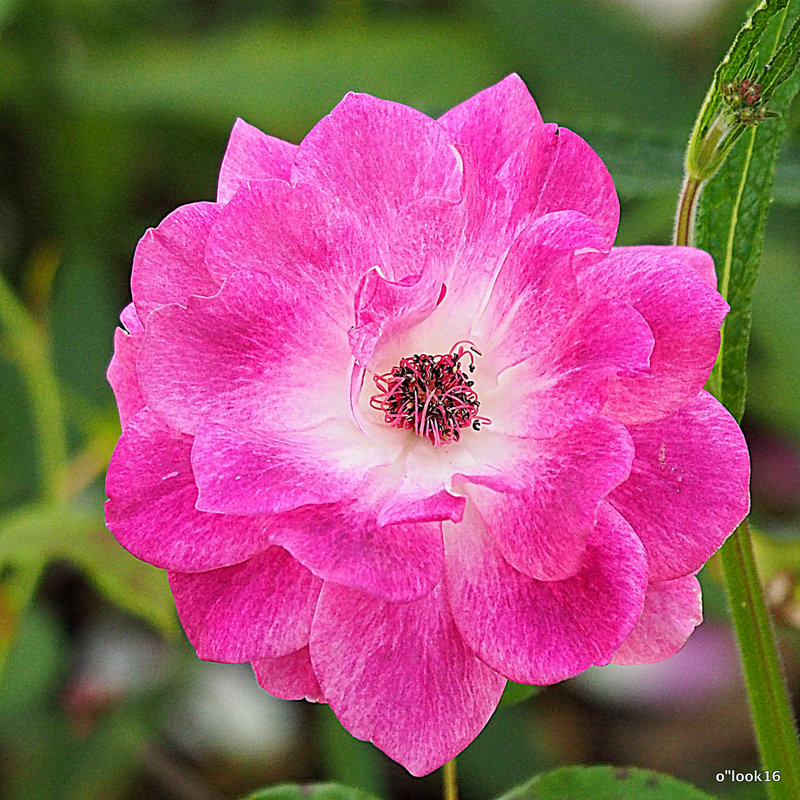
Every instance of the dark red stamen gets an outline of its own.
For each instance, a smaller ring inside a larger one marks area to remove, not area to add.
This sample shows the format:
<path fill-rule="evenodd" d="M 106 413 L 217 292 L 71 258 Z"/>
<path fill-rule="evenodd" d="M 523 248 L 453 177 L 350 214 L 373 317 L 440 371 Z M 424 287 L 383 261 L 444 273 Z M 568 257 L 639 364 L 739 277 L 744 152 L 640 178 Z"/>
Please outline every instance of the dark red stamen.
<path fill-rule="evenodd" d="M 415 431 L 418 435 L 426 437 L 435 445 L 460 440 L 460 429 L 468 427 L 479 430 L 482 424 L 491 424 L 490 419 L 478 415 L 480 402 L 467 373 L 475 371 L 475 355 L 481 355 L 471 342 L 463 341 L 455 344 L 449 353 L 437 355 L 417 354 L 403 359 L 389 372 L 373 377 L 380 392 L 370 399 L 370 407 L 383 412 L 385 422 L 393 427 Z M 462 371 L 461 360 L 468 357 L 467 372 Z"/>

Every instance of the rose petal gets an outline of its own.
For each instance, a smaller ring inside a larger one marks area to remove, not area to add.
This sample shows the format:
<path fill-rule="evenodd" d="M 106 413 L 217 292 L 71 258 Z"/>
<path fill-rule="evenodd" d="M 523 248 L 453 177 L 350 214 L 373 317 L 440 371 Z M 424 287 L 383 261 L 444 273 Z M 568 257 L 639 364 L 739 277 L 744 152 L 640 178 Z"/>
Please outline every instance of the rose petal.
<path fill-rule="evenodd" d="M 318 305 L 320 313 L 333 317 L 345 330 L 353 324 L 353 297 L 359 281 L 365 272 L 380 261 L 371 229 L 360 222 L 357 217 L 333 197 L 314 186 L 305 185 L 291 186 L 283 181 L 273 180 L 243 185 L 221 213 L 209 236 L 206 248 L 206 259 L 210 273 L 222 280 L 239 269 L 264 273 L 281 282 L 300 287 Z"/>
<path fill-rule="evenodd" d="M 136 366 L 136 362 L 144 334 L 144 329 L 131 303 L 122 311 L 121 320 L 127 331 L 117 327 L 114 334 L 114 354 L 107 371 L 107 377 L 115 396 L 118 407 L 121 425 L 124 430 L 129 420 L 143 408 L 145 404 L 141 393 Z"/>
<path fill-rule="evenodd" d="M 188 297 L 192 295 L 212 295 L 218 290 L 219 284 L 207 271 L 204 258 L 206 239 L 221 208 L 216 203 L 200 202 L 179 207 L 164 219 L 157 228 L 148 230 L 139 242 L 134 257 L 131 284 L 135 307 L 142 322 L 146 321 L 152 309 L 172 303 L 186 304 Z"/>
<path fill-rule="evenodd" d="M 463 644 L 453 621 L 441 586 L 422 600 L 408 603 L 387 603 L 351 589 L 328 584 L 324 586 L 311 632 L 310 655 L 324 695 L 340 722 L 357 738 L 370 741 L 417 776 L 427 774 L 456 755 L 480 732 L 496 707 L 506 680 L 479 661 Z"/>
<path fill-rule="evenodd" d="M 293 161 L 297 146 L 268 135 L 239 118 L 234 124 L 220 170 L 218 184 L 217 203 L 228 203 L 240 187 L 247 181 L 273 179 L 289 180 Z"/>
<path fill-rule="evenodd" d="M 438 121 L 451 133 L 456 141 L 469 145 L 475 153 L 483 169 L 493 175 L 512 153 L 524 143 L 534 127 L 543 123 L 537 107 L 526 86 L 517 74 L 511 74 L 498 83 L 482 91 L 448 111 Z"/>
<path fill-rule="evenodd" d="M 384 242 L 400 209 L 423 197 L 436 197 L 457 201 L 461 182 L 460 160 L 451 146 L 454 141 L 442 126 L 415 109 L 362 94 L 349 93 L 336 107 L 313 128 L 300 145 L 292 172 L 292 182 L 312 184 L 331 194 L 357 213 L 375 232 L 376 238 Z"/>
<path fill-rule="evenodd" d="M 675 248 L 614 248 L 608 258 L 583 265 L 578 275 L 580 288 L 590 297 L 603 297 L 628 302 L 642 315 L 651 328 L 655 341 L 650 363 L 652 377 L 621 377 L 615 380 L 605 411 L 626 423 L 641 423 L 661 418 L 674 412 L 691 400 L 701 390 L 714 364 L 720 343 L 719 330 L 728 307 L 720 295 L 709 286 L 694 267 L 699 259 L 693 257 L 689 263 L 677 260 Z"/>
<path fill-rule="evenodd" d="M 212 569 L 243 561 L 264 548 L 268 544 L 269 519 L 204 513 L 196 510 L 197 491 L 190 463 L 192 438 L 171 430 L 147 409 L 142 409 L 128 424 L 112 457 L 106 480 L 106 523 L 121 545 L 139 558 L 162 568 L 189 572 Z"/>
<path fill-rule="evenodd" d="M 501 493 L 482 486 L 483 478 L 466 478 L 475 482 L 467 491 L 504 558 L 517 570 L 540 580 L 559 580 L 573 576 L 581 569 L 587 540 L 596 523 L 599 503 L 608 493 L 629 476 L 634 447 L 624 426 L 600 417 L 554 437 L 541 440 L 511 440 L 508 445 L 509 459 L 502 470 L 512 472 L 527 485 L 523 491 L 515 494 Z"/>
<path fill-rule="evenodd" d="M 313 305 L 300 288 L 283 285 L 262 273 L 238 272 L 228 278 L 220 292 L 211 298 L 190 297 L 186 309 L 174 304 L 157 309 L 150 316 L 138 364 L 140 382 L 146 403 L 172 426 L 187 433 L 195 433 L 203 419 L 228 421 L 242 429 L 254 428 L 277 431 L 306 428 L 330 418 L 350 418 L 349 391 L 350 354 L 345 331 L 335 326 L 321 309 Z"/>
<path fill-rule="evenodd" d="M 443 554 L 441 522 L 418 522 L 410 524 L 378 524 L 375 510 L 361 499 L 324 506 L 309 506 L 283 516 L 280 524 L 273 533 L 273 541 L 282 546 L 310 570 L 324 580 L 360 589 L 376 597 L 395 602 L 406 601 L 428 594 L 441 579 Z"/>
<path fill-rule="evenodd" d="M 576 576 L 560 581 L 537 581 L 513 569 L 502 557 L 476 511 L 468 504 L 463 523 L 457 526 L 446 523 L 446 583 L 455 621 L 467 645 L 487 664 L 513 681 L 529 684 L 551 684 L 575 675 L 592 665 L 607 663 L 641 615 L 647 579 L 647 566 L 643 548 L 628 524 L 604 502 L 599 508 L 598 523 L 588 541 L 583 567 Z"/>
<path fill-rule="evenodd" d="M 611 248 L 616 235 L 619 218 L 619 203 L 613 181 L 601 159 L 583 139 L 568 129 L 550 123 L 533 127 L 527 142 L 516 150 L 499 171 L 498 179 L 507 189 L 514 202 L 510 213 L 520 227 L 547 213 L 564 210 L 578 211 L 592 219 L 601 233 L 605 251 Z"/>
<path fill-rule="evenodd" d="M 662 581 L 695 573 L 717 549 L 749 512 L 749 457 L 743 435 L 730 414 L 709 394 L 702 392 L 695 400 L 671 417 L 657 422 L 627 427 L 635 445 L 635 455 L 630 477 L 609 495 L 609 500 L 631 525 L 645 546 L 649 560 L 651 581 Z"/>
<path fill-rule="evenodd" d="M 305 699 L 312 702 L 325 702 L 311 664 L 308 645 L 297 651 L 281 657 L 256 659 L 252 664 L 259 684 L 273 696 L 289 700 Z"/>
<path fill-rule="evenodd" d="M 331 503 L 356 494 L 371 469 L 392 459 L 393 453 L 372 443 L 349 421 L 332 421 L 308 430 L 275 434 L 211 422 L 204 423 L 199 429 L 192 451 L 192 463 L 199 492 L 198 509 L 227 514 L 258 514 L 283 512 L 309 504 Z"/>
<path fill-rule="evenodd" d="M 263 657 L 285 656 L 303 647 L 307 642 L 322 583 L 280 547 L 270 547 L 242 563 L 206 572 L 193 573 L 171 572 L 169 576 L 170 585 L 184 630 L 201 658 L 205 660 L 239 663 Z"/>
<path fill-rule="evenodd" d="M 614 655 L 612 662 L 618 664 L 649 664 L 666 659 L 680 650 L 696 626 L 702 622 L 702 605 L 700 585 L 693 575 L 664 582 L 652 583 L 648 586 L 642 615 L 634 628 Z"/>

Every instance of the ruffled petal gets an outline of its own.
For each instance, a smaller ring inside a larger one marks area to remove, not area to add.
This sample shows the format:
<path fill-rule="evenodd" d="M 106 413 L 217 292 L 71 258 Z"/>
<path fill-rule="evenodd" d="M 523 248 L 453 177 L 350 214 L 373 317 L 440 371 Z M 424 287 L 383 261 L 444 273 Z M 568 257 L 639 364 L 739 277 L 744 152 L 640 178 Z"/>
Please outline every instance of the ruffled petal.
<path fill-rule="evenodd" d="M 106 478 L 106 492 L 109 498 L 105 507 L 106 523 L 122 546 L 141 559 L 162 568 L 189 572 L 213 569 L 243 561 L 263 549 L 268 544 L 269 519 L 204 513 L 196 510 L 197 491 L 190 461 L 192 438 L 167 428 L 149 409 L 143 409 L 128 424 L 113 454 Z"/>
<path fill-rule="evenodd" d="M 482 729 L 497 706 L 506 681 L 480 661 L 465 647 L 455 626 L 442 587 L 414 603 L 386 603 L 349 588 L 325 584 L 312 628 L 310 646 L 311 658 L 325 698 L 343 725 L 357 738 L 370 741 L 417 776 L 426 775 L 459 753 Z"/>
<path fill-rule="evenodd" d="M 443 558 L 441 522 L 378 525 L 376 511 L 361 499 L 324 506 L 309 506 L 283 516 L 280 524 L 273 533 L 273 541 L 281 545 L 310 570 L 324 580 L 356 588 L 376 597 L 395 602 L 407 601 L 429 594 L 441 579 Z"/>
<path fill-rule="evenodd" d="M 502 373 L 497 384 L 480 390 L 481 410 L 492 420 L 493 430 L 519 436 L 541 438 L 555 435 L 597 415 L 604 406 L 612 384 L 621 376 L 647 374 L 653 345 L 652 333 L 641 315 L 627 304 L 611 300 L 602 300 L 584 307 L 568 320 L 552 323 L 549 342 L 544 330 L 532 333 L 531 339 L 540 338 L 541 346 L 531 357 Z M 504 341 L 509 360 L 513 358 L 514 348 L 508 346 L 512 333 Z M 531 346 L 520 337 L 516 344 L 523 353 Z M 489 355 L 486 363 L 494 363 Z"/>
<path fill-rule="evenodd" d="M 695 253 L 688 263 L 675 258 L 688 250 L 631 247 L 614 249 L 606 259 L 584 264 L 578 274 L 579 284 L 588 297 L 616 299 L 629 303 L 645 318 L 656 340 L 650 362 L 652 376 L 616 378 L 605 411 L 626 423 L 641 423 L 661 418 L 676 411 L 696 396 L 703 386 L 714 364 L 720 344 L 720 326 L 729 308 L 722 297 L 706 283 L 708 276 L 702 277 L 696 266 L 701 258 Z"/>
<path fill-rule="evenodd" d="M 635 664 L 648 664 L 663 660 L 677 653 L 683 646 L 695 627 L 702 622 L 702 602 L 700 584 L 694 576 L 688 576 L 669 581 L 652 583 L 648 586 L 642 615 L 634 628 L 613 656 L 613 663 L 626 665 Z"/>
<path fill-rule="evenodd" d="M 311 623 L 322 583 L 280 547 L 272 546 L 243 563 L 206 572 L 193 573 L 169 572 L 169 581 L 181 622 L 199 657 L 205 660 L 238 663 L 265 657 L 285 656 L 307 645 Z"/>
<path fill-rule="evenodd" d="M 725 408 L 708 393 L 702 391 L 695 400 L 671 417 L 656 422 L 628 427 L 635 446 L 635 455 L 630 477 L 610 494 L 609 500 L 631 525 L 645 546 L 650 566 L 650 581 L 662 581 L 695 573 L 721 545 L 749 511 L 749 459 L 746 444 L 740 429 Z"/>
<path fill-rule="evenodd" d="M 480 477 L 466 478 L 474 482 L 467 491 L 504 558 L 517 570 L 539 580 L 559 580 L 573 576 L 581 569 L 587 540 L 596 523 L 599 503 L 608 493 L 628 477 L 633 457 L 633 444 L 624 426 L 601 417 L 550 438 L 541 440 L 509 440 L 507 447 L 509 461 L 503 468 L 522 480 L 526 487 L 522 492 L 512 494 L 497 492 L 480 485 L 486 480 Z"/>
<path fill-rule="evenodd" d="M 107 377 L 115 396 L 119 413 L 121 426 L 124 430 L 129 420 L 143 408 L 145 404 L 140 390 L 136 362 L 144 334 L 144 329 L 135 311 L 133 304 L 129 304 L 121 313 L 121 320 L 127 331 L 117 327 L 114 334 L 114 354 L 107 371 Z"/>
<path fill-rule="evenodd" d="M 488 360 L 498 372 L 523 360 L 547 347 L 558 334 L 579 306 L 577 284 L 572 267 L 572 257 L 576 249 L 595 249 L 602 245 L 594 222 L 582 214 L 571 212 L 556 212 L 537 219 L 516 238 L 497 275 L 485 309 L 473 327 L 472 335 L 482 342 Z"/>
<path fill-rule="evenodd" d="M 372 228 L 378 241 L 385 242 L 399 211 L 419 198 L 436 197 L 458 201 L 461 180 L 460 159 L 452 148 L 453 139 L 439 124 L 415 109 L 362 94 L 349 94 L 311 130 L 300 145 L 292 172 L 292 182 L 313 184 L 327 192 L 355 211 Z"/>
<path fill-rule="evenodd" d="M 468 505 L 464 521 L 456 527 L 446 522 L 446 582 L 454 618 L 467 645 L 487 664 L 513 681 L 529 684 L 551 684 L 575 675 L 592 665 L 608 663 L 641 614 L 647 582 L 647 565 L 644 550 L 628 524 L 604 502 L 599 509 L 598 522 L 588 541 L 582 569 L 576 576 L 560 581 L 537 581 L 515 570 L 503 558 L 476 511 Z"/>
<path fill-rule="evenodd" d="M 204 423 L 197 432 L 192 452 L 192 463 L 199 492 L 198 506 L 201 510 L 227 514 L 258 514 L 279 513 L 310 504 L 331 503 L 356 494 L 371 469 L 392 460 L 393 452 L 371 442 L 357 429 L 352 421 L 331 421 L 305 431 L 282 432 L 275 434 L 211 422 Z"/>
<path fill-rule="evenodd" d="M 190 295 L 212 295 L 218 290 L 219 284 L 206 269 L 204 256 L 206 241 L 212 226 L 218 215 L 221 207 L 215 203 L 199 202 L 180 207 L 167 216 L 157 228 L 148 230 L 139 242 L 134 257 L 131 282 L 134 304 L 142 322 L 146 322 L 148 316 L 154 308 L 172 303 L 185 305 Z"/>
<path fill-rule="evenodd" d="M 357 217 L 333 197 L 313 186 L 305 185 L 292 186 L 278 179 L 244 185 L 221 213 L 209 236 L 206 248 L 206 259 L 210 273 L 222 280 L 239 269 L 264 273 L 279 281 L 298 286 L 318 304 L 320 312 L 333 317 L 345 329 L 353 324 L 353 297 L 359 281 L 365 272 L 380 261 L 370 229 L 362 224 Z"/>
<path fill-rule="evenodd" d="M 287 655 L 271 658 L 261 658 L 253 661 L 253 666 L 258 682 L 267 692 L 276 697 L 289 700 L 305 699 L 312 702 L 325 702 L 311 664 L 308 645 L 301 649 Z"/>
<path fill-rule="evenodd" d="M 581 212 L 592 219 L 601 233 L 604 249 L 609 251 L 616 237 L 619 218 L 619 202 L 612 179 L 601 159 L 583 139 L 571 131 L 553 124 L 536 125 L 527 140 L 504 164 L 497 176 L 513 200 L 510 214 L 520 228 L 540 216 L 555 211 L 568 210 Z"/>
<path fill-rule="evenodd" d="M 264 274 L 239 271 L 228 278 L 219 293 L 209 298 L 190 297 L 186 308 L 174 304 L 157 309 L 150 316 L 138 364 L 141 388 L 148 406 L 179 430 L 194 434 L 203 419 L 228 421 L 241 429 L 254 428 L 277 431 L 306 428 L 330 418 L 350 418 L 349 379 L 351 359 L 345 331 L 333 325 L 323 310 L 310 303 L 302 288 L 281 284 Z"/>
<path fill-rule="evenodd" d="M 451 133 L 456 141 L 469 145 L 475 153 L 483 170 L 493 175 L 516 149 L 522 146 L 533 128 L 543 123 L 538 109 L 525 84 L 517 74 L 511 74 L 500 82 L 482 91 L 448 111 L 438 121 Z"/>
<path fill-rule="evenodd" d="M 292 162 L 298 146 L 265 134 L 239 117 L 234 124 L 220 170 L 218 182 L 217 203 L 228 203 L 240 187 L 247 181 L 262 180 L 277 178 L 286 181 L 290 179 Z"/>

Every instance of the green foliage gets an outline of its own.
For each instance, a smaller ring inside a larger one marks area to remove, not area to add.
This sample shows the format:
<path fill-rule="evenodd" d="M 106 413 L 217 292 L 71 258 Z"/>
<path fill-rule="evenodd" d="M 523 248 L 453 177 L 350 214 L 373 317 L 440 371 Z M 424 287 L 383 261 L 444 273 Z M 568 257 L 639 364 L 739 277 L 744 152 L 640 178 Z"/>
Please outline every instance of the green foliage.
<path fill-rule="evenodd" d="M 711 796 L 686 783 L 656 772 L 634 768 L 626 769 L 602 767 L 570 767 L 556 770 L 534 778 L 531 782 L 504 795 L 498 800 L 712 800 Z"/>
<path fill-rule="evenodd" d="M 720 399 L 737 419 L 741 419 L 744 409 L 746 390 L 746 366 L 752 315 L 751 309 L 753 289 L 761 258 L 766 221 L 780 143 L 786 128 L 786 112 L 798 89 L 798 78 L 796 74 L 776 91 L 769 108 L 781 115 L 748 130 L 731 152 L 713 179 L 706 185 L 699 202 L 695 225 L 694 244 L 710 252 L 715 261 L 720 290 L 732 307 L 723 327 L 723 343 L 710 385 Z M 782 31 L 770 28 L 772 50 L 777 49 Z M 800 10 L 800 3 L 793 2 L 789 9 L 794 17 Z"/>
<path fill-rule="evenodd" d="M 541 687 L 529 685 L 519 684 L 512 681 L 508 681 L 501 697 L 500 704 L 504 706 L 518 704 L 532 697 L 540 691 Z"/>
<path fill-rule="evenodd" d="M 286 784 L 259 791 L 246 797 L 242 800 L 377 800 L 374 796 L 340 784 L 330 783 L 323 784 Z"/>

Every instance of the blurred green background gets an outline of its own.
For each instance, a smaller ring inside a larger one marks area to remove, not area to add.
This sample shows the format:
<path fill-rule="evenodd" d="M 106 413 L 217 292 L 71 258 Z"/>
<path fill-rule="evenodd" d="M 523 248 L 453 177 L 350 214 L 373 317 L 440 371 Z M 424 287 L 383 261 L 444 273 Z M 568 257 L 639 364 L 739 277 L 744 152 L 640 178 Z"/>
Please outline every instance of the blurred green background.
<path fill-rule="evenodd" d="M 571 128 L 587 138 L 608 164 L 623 202 L 620 243 L 669 243 L 687 135 L 716 65 L 745 16 L 742 0 L 462 0 L 339 2 L 284 0 L 0 0 L 0 267 L 6 286 L 0 295 L 0 796 L 9 800 L 128 798 L 207 800 L 237 797 L 278 780 L 340 780 L 394 798 L 438 797 L 439 776 L 415 781 L 371 747 L 346 736 L 326 708 L 273 700 L 259 690 L 247 668 L 200 663 L 180 631 L 163 574 L 126 554 L 102 526 L 103 474 L 119 432 L 114 400 L 105 379 L 118 313 L 129 300 L 130 262 L 138 238 L 179 204 L 214 197 L 217 171 L 231 126 L 238 115 L 274 135 L 296 141 L 350 89 L 402 101 L 435 116 L 514 70 L 527 81 L 546 119 Z M 603 668 L 502 709 L 460 760 L 463 799 L 491 797 L 539 770 L 568 763 L 634 764 L 664 770 L 728 797 L 759 798 L 754 788 L 715 784 L 716 771 L 755 767 L 756 758 L 718 571 L 713 561 L 703 574 L 707 621 L 677 658 L 650 668 Z M 800 120 L 795 112 L 779 167 L 762 273 L 757 286 L 746 428 L 753 455 L 754 516 L 758 549 L 791 680 L 798 686 L 800 515 Z"/>

